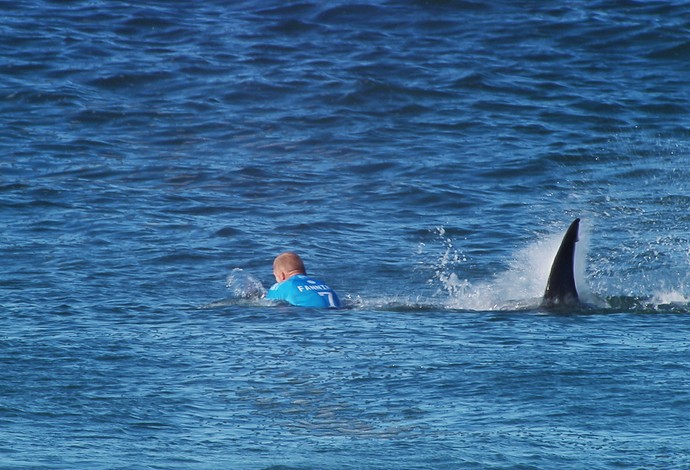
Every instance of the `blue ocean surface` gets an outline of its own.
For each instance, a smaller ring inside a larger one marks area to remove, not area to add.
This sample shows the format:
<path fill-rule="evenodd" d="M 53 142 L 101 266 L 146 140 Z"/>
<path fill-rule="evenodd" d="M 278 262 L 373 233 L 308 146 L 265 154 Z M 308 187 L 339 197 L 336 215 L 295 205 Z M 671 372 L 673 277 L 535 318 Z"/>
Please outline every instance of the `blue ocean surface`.
<path fill-rule="evenodd" d="M 480 469 L 623 468 L 690 468 L 690 367 L 690 5 L 680 1 L 332 1 L 178 1 L 0 0 L 0 307 L 0 468 Z M 271 303 L 262 297 L 273 282 L 272 259 L 286 249 L 301 253 L 309 270 L 336 290 L 346 307 L 340 310 L 304 309 Z M 576 255 L 576 282 L 584 305 L 553 312 L 540 307 L 551 264 L 564 231 L 575 217 L 583 219 Z"/>

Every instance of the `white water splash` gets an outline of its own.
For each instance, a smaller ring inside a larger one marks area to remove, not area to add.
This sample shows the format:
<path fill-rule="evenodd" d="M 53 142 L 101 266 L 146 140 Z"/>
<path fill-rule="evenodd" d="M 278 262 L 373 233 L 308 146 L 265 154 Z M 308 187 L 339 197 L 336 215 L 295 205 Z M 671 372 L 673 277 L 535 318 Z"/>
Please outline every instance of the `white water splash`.
<path fill-rule="evenodd" d="M 469 281 L 466 279 L 460 279 L 453 270 L 457 266 L 461 263 L 466 262 L 466 258 L 454 247 L 452 240 L 445 236 L 445 229 L 442 227 L 437 227 L 436 231 L 445 248 L 443 253 L 437 263 L 435 274 L 436 278 L 441 284 L 443 290 L 447 292 L 450 296 L 454 296 L 462 294 L 469 286 Z"/>
<path fill-rule="evenodd" d="M 240 268 L 234 268 L 227 278 L 226 282 L 226 286 L 230 291 L 233 298 L 242 299 L 259 299 L 265 296 L 266 291 L 260 280 L 253 275 Z"/>
<path fill-rule="evenodd" d="M 483 282 L 472 282 L 462 279 L 454 272 L 449 272 L 449 267 L 456 267 L 459 256 L 454 252 L 452 241 L 445 242 L 447 248 L 439 261 L 435 280 L 441 283 L 442 289 L 448 293 L 448 299 L 444 305 L 449 308 L 484 311 L 499 310 L 516 310 L 536 308 L 541 302 L 553 261 L 567 227 L 563 231 L 544 236 L 517 252 L 508 263 L 508 269 L 494 276 L 491 280 Z M 581 300 L 587 303 L 599 304 L 602 302 L 594 296 L 585 280 L 586 258 L 588 249 L 589 231 L 587 227 L 582 227 L 575 253 L 575 281 Z"/>
<path fill-rule="evenodd" d="M 663 305 L 685 305 L 690 304 L 690 297 L 681 292 L 673 290 L 666 291 L 661 291 L 654 294 L 650 300 L 649 304 L 655 307 Z"/>

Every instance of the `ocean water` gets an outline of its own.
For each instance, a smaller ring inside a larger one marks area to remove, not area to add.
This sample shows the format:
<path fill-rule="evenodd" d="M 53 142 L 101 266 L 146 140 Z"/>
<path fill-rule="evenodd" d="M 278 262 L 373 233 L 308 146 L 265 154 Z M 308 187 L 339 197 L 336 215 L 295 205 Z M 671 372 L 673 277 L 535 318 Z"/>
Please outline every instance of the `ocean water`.
<path fill-rule="evenodd" d="M 337 469 L 690 468 L 690 359 L 690 6 L 680 1 L 271 1 L 0 1 L 0 256 L 0 468 L 156 468 Z M 344 310 L 323 311 L 271 305 L 261 295 L 272 284 L 271 259 L 285 249 L 301 253 L 309 270 L 326 280 L 346 303 Z M 538 305 L 560 237 L 576 216 L 583 225 L 576 255 L 578 289 L 588 305 L 561 312 L 544 312 Z"/>

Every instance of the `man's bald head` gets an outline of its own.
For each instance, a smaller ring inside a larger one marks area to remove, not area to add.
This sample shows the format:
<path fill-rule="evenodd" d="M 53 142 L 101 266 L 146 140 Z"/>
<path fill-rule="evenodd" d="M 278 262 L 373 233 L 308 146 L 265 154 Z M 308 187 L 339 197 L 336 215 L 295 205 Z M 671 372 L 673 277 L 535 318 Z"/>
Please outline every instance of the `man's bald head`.
<path fill-rule="evenodd" d="M 274 259 L 273 266 L 273 273 L 277 282 L 281 282 L 294 275 L 301 274 L 306 274 L 305 266 L 300 256 L 293 252 L 283 252 Z"/>

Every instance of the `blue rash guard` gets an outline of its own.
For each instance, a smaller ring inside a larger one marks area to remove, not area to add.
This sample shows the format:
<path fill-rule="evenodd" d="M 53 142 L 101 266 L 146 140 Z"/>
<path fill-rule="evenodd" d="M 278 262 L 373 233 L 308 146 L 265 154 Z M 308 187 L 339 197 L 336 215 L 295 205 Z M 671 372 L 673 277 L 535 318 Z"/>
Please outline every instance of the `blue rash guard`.
<path fill-rule="evenodd" d="M 304 274 L 298 274 L 292 276 L 284 281 L 274 284 L 267 293 L 266 298 L 268 299 L 285 301 L 292 305 L 305 307 L 320 308 L 341 308 L 341 303 L 336 293 L 327 285 L 323 282 L 317 279 Z"/>

